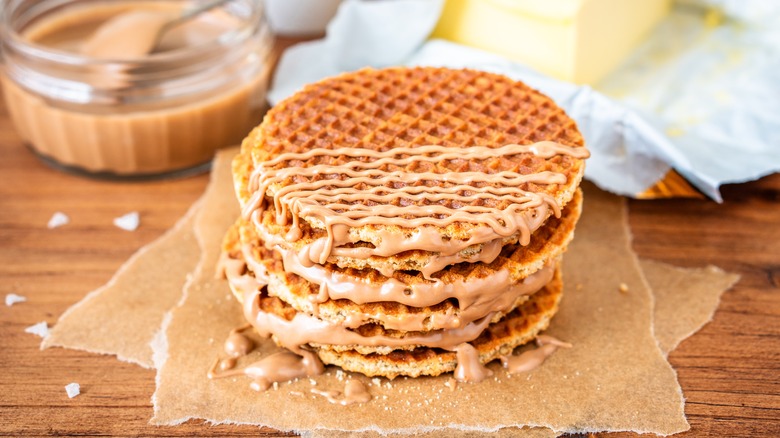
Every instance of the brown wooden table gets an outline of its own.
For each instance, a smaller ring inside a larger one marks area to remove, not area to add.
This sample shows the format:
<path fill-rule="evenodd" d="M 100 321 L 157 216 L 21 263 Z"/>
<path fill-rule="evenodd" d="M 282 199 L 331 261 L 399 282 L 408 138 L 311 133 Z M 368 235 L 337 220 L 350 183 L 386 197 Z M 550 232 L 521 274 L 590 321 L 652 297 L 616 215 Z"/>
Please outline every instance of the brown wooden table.
<path fill-rule="evenodd" d="M 25 328 L 42 320 L 54 325 L 59 316 L 88 292 L 104 284 L 134 251 L 158 237 L 174 223 L 206 187 L 207 175 L 171 181 L 125 183 L 100 181 L 69 175 L 46 167 L 22 143 L 15 133 L 4 105 L 0 105 L 0 297 L 10 292 L 28 297 L 28 302 L 11 307 L 0 305 L 0 436 L 69 435 L 150 436 L 281 435 L 273 430 L 244 426 L 211 426 L 195 420 L 176 427 L 157 428 L 146 424 L 152 414 L 151 397 L 154 390 L 154 372 L 104 356 L 62 349 L 38 350 L 40 338 L 24 332 Z M 686 410 L 692 429 L 685 436 L 780 436 L 780 173 L 759 181 L 723 187 L 724 204 L 703 200 L 630 201 L 630 223 L 634 236 L 634 249 L 642 256 L 692 268 L 712 264 L 743 276 L 740 282 L 725 295 L 713 321 L 669 355 L 687 399 Z M 112 219 L 135 209 L 141 213 L 141 227 L 134 233 L 113 227 Z M 53 232 L 45 227 L 54 211 L 67 212 L 72 223 Z M 63 387 L 74 380 L 82 385 L 82 395 L 68 400 Z M 278 49 L 292 41 L 281 40 Z"/>

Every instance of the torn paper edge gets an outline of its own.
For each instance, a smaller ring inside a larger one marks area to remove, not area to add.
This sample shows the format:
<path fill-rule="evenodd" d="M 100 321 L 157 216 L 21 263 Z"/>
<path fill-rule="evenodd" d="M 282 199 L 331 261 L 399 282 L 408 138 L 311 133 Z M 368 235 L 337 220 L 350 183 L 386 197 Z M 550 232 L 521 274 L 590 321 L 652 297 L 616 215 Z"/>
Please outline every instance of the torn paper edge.
<path fill-rule="evenodd" d="M 650 329 L 652 336 L 655 341 L 658 350 L 665 359 L 667 355 L 661 348 L 655 333 L 655 317 L 656 297 L 655 292 L 647 279 L 644 271 L 641 266 L 639 255 L 633 249 L 634 236 L 629 223 L 629 211 L 627 202 L 624 198 L 621 203 L 622 225 L 627 234 L 627 243 L 633 263 L 640 275 L 639 276 L 643 285 L 650 293 Z M 675 379 L 678 378 L 675 371 Z M 678 387 L 680 386 L 678 380 Z"/>
<path fill-rule="evenodd" d="M 623 227 L 626 231 L 630 256 L 639 274 L 640 280 L 648 291 L 650 296 L 650 328 L 651 334 L 658 352 L 664 359 L 664 361 L 673 374 L 676 385 L 676 392 L 679 396 L 680 402 L 680 407 L 686 427 L 683 429 L 667 434 L 660 434 L 654 431 L 646 431 L 636 430 L 632 432 L 641 434 L 648 433 L 653 433 L 666 436 L 687 431 L 692 428 L 688 420 L 685 408 L 686 404 L 686 398 L 679 381 L 679 377 L 676 369 L 667 361 L 668 353 L 662 349 L 655 332 L 655 320 L 656 296 L 655 292 L 648 281 L 644 271 L 641 266 L 639 256 L 633 249 L 634 236 L 630 226 L 628 204 L 624 198 L 622 203 L 623 217 Z M 588 433 L 599 431 L 593 430 L 581 431 Z"/>
<path fill-rule="evenodd" d="M 671 269 L 686 273 L 694 271 L 709 271 L 729 277 L 729 280 L 717 296 L 713 307 L 706 319 L 689 331 L 679 336 L 675 342 L 669 345 L 667 350 L 662 349 L 658 338 L 654 336 L 662 352 L 666 358 L 684 341 L 690 338 L 704 327 L 714 320 L 715 314 L 720 307 L 723 295 L 734 287 L 741 279 L 741 275 L 726 271 L 717 266 L 711 264 L 704 267 L 687 268 L 663 262 L 653 259 L 645 258 L 643 261 L 665 266 Z M 642 270 L 642 277 L 647 283 L 645 271 Z M 655 312 L 655 305 L 653 309 Z"/>
<path fill-rule="evenodd" d="M 164 314 L 162 325 L 150 343 L 152 351 L 153 366 L 156 370 L 155 377 L 155 390 L 151 398 L 154 413 L 147 423 L 151 425 L 178 425 L 196 417 L 191 416 L 164 423 L 157 421 L 160 408 L 157 400 L 159 387 L 161 386 L 162 372 L 169 356 L 168 352 L 169 346 L 167 331 L 174 318 L 173 312 L 185 303 L 189 295 L 189 290 L 196 280 L 202 273 L 207 260 L 207 254 L 204 241 L 199 223 L 202 217 L 203 212 L 201 208 L 194 209 L 195 205 L 190 209 L 194 211 L 193 232 L 200 251 L 200 257 L 195 268 L 187 277 L 182 289 L 181 296 L 176 304 Z M 209 183 L 203 194 L 196 203 L 201 205 L 213 188 L 214 174 L 212 170 Z"/>
<path fill-rule="evenodd" d="M 148 424 L 154 424 L 152 422 L 157 415 L 159 410 L 157 399 L 157 389 L 161 384 L 161 370 L 168 359 L 168 351 L 169 347 L 167 335 L 167 331 L 173 318 L 172 309 L 165 313 L 160 329 L 156 333 L 150 344 L 153 352 L 152 356 L 154 369 L 156 369 L 155 378 L 155 390 L 151 398 L 151 402 L 153 406 L 153 416 L 148 420 Z"/>
<path fill-rule="evenodd" d="M 697 269 L 702 269 L 711 270 L 723 274 L 728 275 L 731 279 L 726 286 L 716 298 L 716 305 L 712 307 L 712 309 L 707 318 L 700 324 L 690 331 L 685 333 L 684 336 L 680 336 L 674 344 L 669 346 L 669 350 L 666 354 L 667 357 L 673 351 L 684 341 L 690 338 L 713 320 L 718 309 L 719 309 L 723 294 L 732 289 L 741 279 L 741 275 L 728 272 L 714 265 L 709 265 L 704 268 L 694 268 Z M 670 265 L 672 268 L 682 270 L 687 269 L 678 266 Z"/>
<path fill-rule="evenodd" d="M 122 264 L 107 283 L 100 287 L 90 292 L 82 299 L 70 307 L 58 318 L 49 335 L 41 342 L 40 349 L 43 350 L 53 347 L 66 348 L 104 355 L 116 356 L 119 361 L 136 364 L 147 369 L 151 369 L 154 365 L 139 359 L 128 357 L 116 352 L 97 349 L 70 346 L 53 340 L 51 335 L 57 332 L 57 324 L 76 310 L 90 302 L 106 290 L 113 286 L 129 267 L 148 252 L 169 236 L 183 228 L 189 219 L 199 211 L 202 204 L 202 195 L 189 208 L 181 218 L 179 218 L 175 224 L 159 237 L 137 250 L 129 259 Z"/>
<path fill-rule="evenodd" d="M 193 272 L 187 275 L 186 281 L 182 287 L 182 293 L 180 298 L 176 304 L 172 308 L 165 312 L 160 328 L 155 334 L 149 345 L 152 350 L 153 367 L 156 371 L 155 376 L 155 390 L 151 397 L 151 401 L 153 408 L 153 416 L 148 420 L 148 424 L 157 425 L 163 425 L 159 423 L 153 423 L 159 412 L 159 405 L 157 401 L 158 391 L 157 389 L 161 386 L 162 370 L 169 357 L 169 344 L 167 334 L 168 329 L 173 320 L 173 311 L 184 304 L 189 294 L 189 290 L 205 264 L 205 254 L 203 247 L 202 239 L 195 228 L 195 237 L 201 252 L 201 256 L 199 261 Z M 177 425 L 185 422 L 195 417 L 189 417 L 175 423 L 171 423 L 171 425 Z M 200 214 L 201 209 L 198 209 L 196 214 Z"/>
<path fill-rule="evenodd" d="M 412 436 L 422 433 L 445 433 L 449 431 L 455 431 L 485 433 L 495 433 L 505 429 L 527 429 L 540 428 L 550 430 L 558 436 L 565 434 L 592 433 L 606 433 L 629 432 L 639 434 L 652 434 L 656 436 L 671 436 L 685 431 L 662 433 L 656 431 L 621 428 L 606 429 L 592 428 L 582 428 L 563 430 L 556 430 L 546 425 L 538 424 L 527 424 L 523 425 L 509 424 L 503 424 L 482 428 L 473 426 L 456 424 L 450 424 L 443 426 L 426 426 L 392 429 L 385 429 L 377 427 L 368 427 L 350 430 L 322 428 L 312 429 L 274 429 L 284 433 L 292 432 L 305 437 L 317 432 L 339 432 L 356 434 L 370 432 L 376 433 L 381 436 Z M 149 423 L 158 426 L 177 426 L 191 420 L 200 420 L 212 426 L 226 425 L 263 427 L 264 425 L 256 423 L 226 419 L 217 420 L 195 416 L 188 416 L 161 423 Z"/>

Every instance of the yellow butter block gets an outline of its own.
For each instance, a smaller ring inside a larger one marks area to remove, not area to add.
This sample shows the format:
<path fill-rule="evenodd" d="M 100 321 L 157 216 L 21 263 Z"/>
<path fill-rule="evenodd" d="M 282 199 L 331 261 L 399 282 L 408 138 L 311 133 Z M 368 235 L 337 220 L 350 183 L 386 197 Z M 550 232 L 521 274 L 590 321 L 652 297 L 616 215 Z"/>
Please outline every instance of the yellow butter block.
<path fill-rule="evenodd" d="M 671 0 L 446 0 L 442 15 L 433 36 L 498 53 L 528 65 L 551 76 L 578 83 L 595 83 L 616 67 L 639 41 L 669 12 Z"/>

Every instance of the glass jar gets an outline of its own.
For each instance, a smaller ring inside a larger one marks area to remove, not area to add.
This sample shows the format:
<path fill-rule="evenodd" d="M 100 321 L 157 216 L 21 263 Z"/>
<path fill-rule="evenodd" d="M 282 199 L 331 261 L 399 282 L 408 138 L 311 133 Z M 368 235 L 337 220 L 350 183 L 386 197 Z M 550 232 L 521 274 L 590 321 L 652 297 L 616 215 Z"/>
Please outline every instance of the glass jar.
<path fill-rule="evenodd" d="M 130 59 L 96 59 L 66 46 L 65 40 L 89 37 L 88 29 L 122 13 L 140 8 L 175 8 L 180 11 L 200 3 L 187 0 L 8 0 L 0 16 L 0 48 L 3 60 L 2 88 L 10 115 L 18 133 L 26 144 L 44 160 L 58 167 L 97 176 L 128 178 L 179 174 L 207 167 L 216 149 L 239 143 L 260 120 L 270 68 L 271 34 L 264 20 L 261 0 L 233 0 L 207 13 L 210 26 L 227 26 L 210 40 L 191 42 L 185 30 L 179 31 L 178 39 L 185 42 L 173 48 Z M 200 29 L 193 27 L 196 38 Z"/>

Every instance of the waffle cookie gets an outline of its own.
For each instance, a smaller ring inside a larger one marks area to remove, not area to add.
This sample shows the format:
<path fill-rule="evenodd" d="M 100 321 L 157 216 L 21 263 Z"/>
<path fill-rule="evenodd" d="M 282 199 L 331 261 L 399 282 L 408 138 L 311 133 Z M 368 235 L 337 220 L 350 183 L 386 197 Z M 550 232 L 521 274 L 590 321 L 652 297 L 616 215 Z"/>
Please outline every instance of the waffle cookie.
<path fill-rule="evenodd" d="M 319 263 L 334 259 L 340 266 L 371 267 L 385 273 L 395 270 L 418 270 L 429 273 L 446 263 L 484 261 L 481 250 L 519 241 L 523 244 L 550 214 L 570 201 L 584 171 L 583 157 L 588 155 L 575 123 L 546 96 L 503 76 L 474 71 L 428 68 L 365 70 L 312 84 L 276 106 L 244 142 L 236 173 L 237 192 L 245 214 L 270 235 L 297 238 L 273 241 L 310 254 Z M 485 227 L 477 213 L 488 210 L 504 213 L 499 219 L 507 223 Z M 292 202 L 289 196 L 299 194 L 311 198 L 315 192 L 326 200 L 317 202 L 319 208 Z M 392 221 L 365 220 L 379 207 L 392 217 Z M 495 184 L 518 189 L 515 197 L 496 194 Z M 374 176 L 369 179 L 351 178 L 347 174 L 366 170 Z M 439 198 L 433 201 L 420 192 L 426 188 L 438 190 Z M 342 202 L 325 206 L 339 189 Z M 323 187 L 335 178 L 342 181 L 337 185 Z M 323 218 L 337 219 L 326 225 Z"/>
<path fill-rule="evenodd" d="M 269 281 L 269 288 L 249 291 L 241 286 L 250 283 L 254 286 L 259 284 L 252 280 L 230 281 L 231 290 L 241 301 L 248 319 L 257 322 L 276 320 L 279 334 L 299 326 L 304 334 L 306 348 L 314 352 L 323 363 L 335 365 L 349 371 L 359 372 L 368 376 L 383 376 L 391 379 L 400 375 L 413 377 L 438 375 L 455 370 L 458 364 L 455 348 L 467 342 L 475 348 L 480 362 L 486 364 L 504 355 L 510 355 L 515 348 L 530 341 L 549 325 L 550 320 L 557 310 L 563 287 L 559 266 L 556 261 L 550 279 L 539 290 L 520 301 L 505 313 L 498 313 L 486 320 L 474 322 L 460 330 L 444 329 L 415 332 L 386 330 L 376 324 L 370 323 L 351 329 L 340 324 L 321 321 L 311 323 L 315 318 L 297 310 L 278 297 L 271 295 L 272 285 L 279 282 L 279 277 Z M 339 335 L 349 339 L 350 344 L 329 344 L 330 340 Z M 272 337 L 281 346 L 296 349 L 277 336 L 271 328 Z M 242 261 L 242 251 L 234 251 L 233 256 L 235 261 Z M 444 348 L 437 346 L 441 338 L 445 338 Z M 447 332 L 456 332 L 452 337 L 442 334 Z M 242 275 L 255 276 L 249 270 Z M 237 235 L 237 229 L 230 234 Z"/>
<path fill-rule="evenodd" d="M 436 273 L 433 279 L 426 279 L 420 273 L 396 272 L 390 279 L 371 269 L 358 270 L 353 268 L 344 269 L 332 264 L 303 267 L 292 258 L 289 251 L 278 247 L 269 249 L 250 223 L 240 219 L 236 225 L 237 231 L 229 233 L 224 245 L 225 251 L 236 259 L 251 260 L 250 266 L 257 266 L 269 276 L 269 294 L 281 298 L 298 311 L 312 314 L 328 322 L 354 328 L 367 323 L 376 324 L 390 330 L 423 331 L 447 328 L 459 328 L 493 310 L 509 311 L 552 278 L 554 261 L 558 260 L 574 234 L 574 228 L 581 211 L 581 194 L 578 190 L 574 198 L 564 209 L 561 218 L 552 218 L 533 235 L 529 246 L 507 245 L 492 263 L 462 263 Z M 339 290 L 339 284 L 362 284 L 362 289 Z"/>
<path fill-rule="evenodd" d="M 440 68 L 395 68 L 380 70 L 366 69 L 309 85 L 268 112 L 262 124 L 246 138 L 233 164 L 234 184 L 243 214 L 225 237 L 222 267 L 250 322 L 262 334 L 271 336 L 281 345 L 299 353 L 315 352 L 320 361 L 374 376 L 435 375 L 456 369 L 458 352 L 469 348 L 483 364 L 533 338 L 555 313 L 562 289 L 558 263 L 572 236 L 583 203 L 579 186 L 588 153 L 574 122 L 546 96 L 506 77 L 478 71 Z"/>

